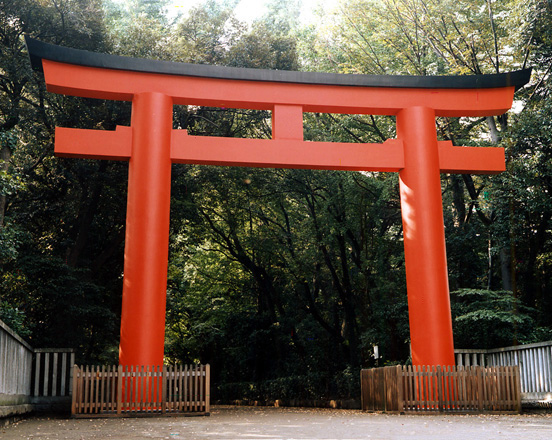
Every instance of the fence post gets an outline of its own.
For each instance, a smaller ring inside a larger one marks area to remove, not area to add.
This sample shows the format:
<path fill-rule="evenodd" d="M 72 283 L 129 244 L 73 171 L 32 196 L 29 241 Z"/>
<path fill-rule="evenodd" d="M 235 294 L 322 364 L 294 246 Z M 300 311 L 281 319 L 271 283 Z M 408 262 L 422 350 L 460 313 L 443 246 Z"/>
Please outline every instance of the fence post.
<path fill-rule="evenodd" d="M 374 382 L 377 387 L 375 397 L 376 395 L 374 409 L 376 410 L 385 411 L 385 384 L 384 367 L 380 368 L 376 368 L 374 371 L 375 373 L 374 378 Z"/>
<path fill-rule="evenodd" d="M 483 367 L 474 367 L 477 378 L 477 386 L 478 406 L 478 410 L 481 411 L 483 410 L 484 402 L 485 391 L 484 382 L 484 371 Z"/>
<path fill-rule="evenodd" d="M 73 365 L 73 391 L 72 398 L 71 413 L 73 417 L 77 412 L 77 405 L 79 394 L 79 388 L 77 382 L 79 374 L 78 373 L 79 369 L 77 365 Z"/>
<path fill-rule="evenodd" d="M 405 412 L 404 411 L 404 377 L 403 373 L 404 369 L 401 365 L 397 365 L 396 368 L 396 372 L 398 388 L 397 393 L 397 407 L 399 413 Z"/>
<path fill-rule="evenodd" d="M 57 370 L 59 353 L 52 353 L 52 364 L 53 362 L 52 369 L 52 391 L 50 395 L 52 396 L 56 396 L 57 392 Z"/>
<path fill-rule="evenodd" d="M 61 367 L 60 388 L 60 395 L 65 397 L 66 393 L 66 383 L 67 361 L 67 354 L 68 353 L 64 352 L 61 355 Z"/>
<path fill-rule="evenodd" d="M 522 409 L 521 404 L 521 389 L 520 372 L 520 368 L 518 365 L 514 366 L 514 383 L 515 391 L 516 411 L 520 413 L 521 413 Z"/>
<path fill-rule="evenodd" d="M 176 400 L 174 407 L 176 411 L 182 411 L 184 407 L 184 401 L 185 397 L 183 394 L 183 379 L 184 369 L 181 364 L 175 368 L 175 375 L 176 373 L 175 380 L 178 378 L 178 382 L 175 382 L 175 386 L 178 388 L 178 397 Z"/>
<path fill-rule="evenodd" d="M 73 393 L 72 392 L 72 388 L 73 384 L 72 377 L 73 371 L 74 370 L 70 369 L 69 386 L 69 394 Z M 75 365 L 75 353 L 76 352 L 72 351 L 70 353 L 70 361 L 69 365 Z"/>
<path fill-rule="evenodd" d="M 89 413 L 89 401 L 90 379 L 89 370 L 90 370 L 89 366 L 80 365 L 83 370 L 81 377 L 82 382 L 83 386 L 83 404 L 81 407 L 81 413 Z"/>
<path fill-rule="evenodd" d="M 205 369 L 205 376 L 206 374 L 205 381 L 205 411 L 206 413 L 210 413 L 210 364 L 206 364 Z"/>
<path fill-rule="evenodd" d="M 437 394 L 438 410 L 439 412 L 443 412 L 444 408 L 443 407 L 443 382 L 442 384 L 443 376 L 441 366 L 436 366 L 435 370 L 436 372 L 437 388 L 436 390 Z"/>
<path fill-rule="evenodd" d="M 391 372 L 389 367 L 383 367 L 384 389 L 384 410 L 387 412 L 392 411 L 392 389 L 393 381 L 391 377 Z"/>
<path fill-rule="evenodd" d="M 201 383 L 200 394 L 200 398 L 203 403 L 202 402 L 203 407 L 203 411 L 205 411 L 206 405 L 205 395 L 206 387 L 206 370 L 205 365 L 201 366 L 200 365 L 201 376 L 201 380 L 200 385 Z"/>
<path fill-rule="evenodd" d="M 161 389 L 162 387 L 161 394 L 161 410 L 162 414 L 165 414 L 167 403 L 167 376 L 168 378 L 167 370 L 167 366 L 163 365 L 162 368 L 162 379 L 161 384 L 162 382 Z"/>
<path fill-rule="evenodd" d="M 35 377 L 34 396 L 39 396 L 40 382 L 40 374 L 41 358 L 41 354 L 40 352 L 36 352 L 35 361 Z"/>
<path fill-rule="evenodd" d="M 122 407 L 123 381 L 123 367 L 122 365 L 118 365 L 117 370 L 117 398 L 116 407 L 117 415 L 121 415 L 122 411 Z"/>
<path fill-rule="evenodd" d="M 399 390 L 398 392 L 399 384 L 399 371 L 397 367 L 383 367 L 384 395 L 384 410 L 387 412 L 396 412 L 400 410 L 398 406 L 399 404 L 398 398 Z"/>
<path fill-rule="evenodd" d="M 183 387 L 184 403 L 184 408 L 185 412 L 189 408 L 191 408 L 191 393 L 189 390 L 189 378 L 190 370 L 186 364 L 184 367 L 184 383 Z"/>
<path fill-rule="evenodd" d="M 364 375 L 364 371 L 362 368 L 360 371 L 360 376 L 361 396 L 361 410 L 364 411 L 365 411 L 365 398 L 364 396 L 365 392 Z"/>
<path fill-rule="evenodd" d="M 44 358 L 45 356 L 44 373 L 43 396 L 48 396 L 49 378 L 49 373 L 50 353 L 46 352 Z"/>
<path fill-rule="evenodd" d="M 428 375 L 426 371 L 426 366 L 421 365 L 423 366 L 419 366 L 420 380 L 421 384 L 420 389 L 422 396 L 420 404 L 423 410 L 428 410 L 429 406 L 428 399 L 429 401 L 430 395 L 429 397 Z M 422 404 L 422 400 L 423 402 L 423 407 Z"/>

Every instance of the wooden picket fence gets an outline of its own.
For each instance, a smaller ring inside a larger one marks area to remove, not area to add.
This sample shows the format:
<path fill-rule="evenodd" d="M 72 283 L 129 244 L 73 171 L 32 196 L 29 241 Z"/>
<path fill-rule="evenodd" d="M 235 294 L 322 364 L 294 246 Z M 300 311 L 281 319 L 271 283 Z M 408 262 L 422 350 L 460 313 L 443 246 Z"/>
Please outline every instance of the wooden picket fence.
<path fill-rule="evenodd" d="M 74 366 L 73 375 L 72 417 L 126 417 L 156 415 L 208 415 L 210 411 L 210 365 L 188 366 L 106 366 Z"/>
<path fill-rule="evenodd" d="M 521 404 L 520 374 L 518 366 L 498 367 L 448 367 L 434 366 L 430 367 L 395 366 L 361 370 L 361 398 L 363 410 L 399 413 L 407 412 L 488 413 L 521 413 Z"/>

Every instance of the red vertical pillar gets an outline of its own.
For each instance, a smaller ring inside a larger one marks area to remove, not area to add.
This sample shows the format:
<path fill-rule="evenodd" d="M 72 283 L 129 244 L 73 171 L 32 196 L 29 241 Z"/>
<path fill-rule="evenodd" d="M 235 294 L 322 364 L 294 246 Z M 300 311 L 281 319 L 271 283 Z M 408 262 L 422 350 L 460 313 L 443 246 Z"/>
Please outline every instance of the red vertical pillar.
<path fill-rule="evenodd" d="M 132 150 L 129 165 L 129 173 L 123 291 L 119 359 L 121 365 L 163 365 L 169 228 L 171 173 L 170 145 L 172 125 L 172 98 L 163 94 L 147 92 L 135 95 L 132 104 Z"/>
<path fill-rule="evenodd" d="M 434 110 L 426 107 L 413 107 L 401 110 L 397 115 L 397 136 L 404 142 L 405 167 L 399 173 L 405 256 L 412 357 L 413 365 L 455 365 L 449 291 L 442 204 L 439 159 Z"/>

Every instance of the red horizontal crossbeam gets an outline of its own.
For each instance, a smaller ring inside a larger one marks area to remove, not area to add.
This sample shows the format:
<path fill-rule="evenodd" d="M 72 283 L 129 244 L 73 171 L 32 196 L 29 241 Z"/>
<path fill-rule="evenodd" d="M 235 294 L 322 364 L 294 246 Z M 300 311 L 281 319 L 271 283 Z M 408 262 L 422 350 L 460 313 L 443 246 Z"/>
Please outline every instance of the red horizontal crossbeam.
<path fill-rule="evenodd" d="M 382 144 L 314 142 L 286 139 L 250 139 L 197 136 L 188 136 L 185 130 L 174 130 L 172 134 L 171 160 L 176 163 L 257 167 L 352 170 L 359 171 L 399 171 L 404 165 L 402 142 L 395 139 L 389 140 Z"/>
<path fill-rule="evenodd" d="M 403 141 L 396 139 L 390 139 L 381 144 L 363 143 L 312 142 L 292 139 L 251 139 L 199 136 L 188 135 L 186 130 L 173 130 L 171 138 L 171 162 L 177 163 L 256 167 L 330 169 L 356 171 L 373 171 L 396 172 L 404 168 Z M 95 159 L 129 160 L 131 156 L 132 134 L 132 127 L 118 126 L 115 131 L 56 128 L 55 154 L 61 157 L 77 157 Z M 453 146 L 451 141 L 439 141 L 439 165 L 442 173 L 465 173 L 494 174 L 505 170 L 504 148 L 463 147 Z"/>
<path fill-rule="evenodd" d="M 489 174 L 496 174 L 505 171 L 505 153 L 503 148 L 499 147 L 475 147 L 453 146 L 451 141 L 438 141 L 439 151 L 439 166 L 442 173 Z"/>
<path fill-rule="evenodd" d="M 78 129 L 59 127 L 55 127 L 55 155 L 61 157 L 97 159 L 122 160 L 129 160 L 131 155 L 132 145 L 132 128 L 127 126 L 117 126 L 115 131 L 90 129 Z"/>

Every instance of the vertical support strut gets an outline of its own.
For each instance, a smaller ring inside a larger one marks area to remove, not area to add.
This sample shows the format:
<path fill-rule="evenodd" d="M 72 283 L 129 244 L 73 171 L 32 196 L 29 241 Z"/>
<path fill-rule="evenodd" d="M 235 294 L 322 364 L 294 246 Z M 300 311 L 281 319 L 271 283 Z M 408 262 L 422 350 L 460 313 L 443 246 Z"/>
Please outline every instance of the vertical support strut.
<path fill-rule="evenodd" d="M 445 242 L 440 178 L 439 155 L 435 123 L 435 110 L 425 107 L 412 107 L 401 110 L 397 115 L 397 135 L 404 143 L 405 167 L 399 173 L 401 205 L 403 227 L 412 357 L 413 365 L 455 365 Z"/>
<path fill-rule="evenodd" d="M 299 105 L 274 105 L 272 117 L 272 137 L 275 139 L 286 139 L 303 140 L 303 108 Z"/>
<path fill-rule="evenodd" d="M 169 227 L 170 215 L 171 162 L 170 153 L 173 102 L 171 97 L 160 93 L 144 92 L 135 95 L 132 102 L 132 150 L 129 166 L 129 177 L 127 211 L 123 291 L 119 361 L 121 365 L 163 365 Z"/>

